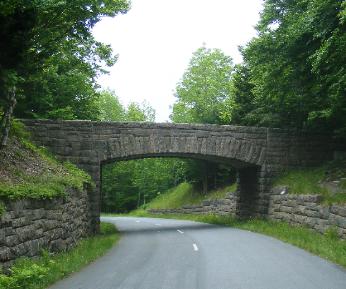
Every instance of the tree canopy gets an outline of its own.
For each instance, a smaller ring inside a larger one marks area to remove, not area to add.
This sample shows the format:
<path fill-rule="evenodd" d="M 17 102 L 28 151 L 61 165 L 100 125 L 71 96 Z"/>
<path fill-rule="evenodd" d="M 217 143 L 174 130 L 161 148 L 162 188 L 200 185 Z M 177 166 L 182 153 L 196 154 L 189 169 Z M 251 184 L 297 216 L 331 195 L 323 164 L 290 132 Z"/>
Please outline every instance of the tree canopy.
<path fill-rule="evenodd" d="M 333 131 L 346 135 L 346 73 L 345 69 L 346 61 L 346 44 L 345 1 L 325 0 L 296 0 L 292 1 L 266 0 L 260 21 L 257 26 L 258 36 L 248 43 L 242 50 L 244 62 L 234 76 L 234 84 L 236 88 L 234 96 L 235 106 L 230 113 L 237 123 L 246 124 L 254 124 L 266 126 L 303 128 L 318 130 Z"/>
<path fill-rule="evenodd" d="M 2 28 L 0 34 L 2 40 L 0 45 L 0 92 L 4 107 L 9 87 L 17 86 L 17 95 L 20 99 L 15 114 L 20 117 L 66 118 L 95 119 L 96 111 L 95 100 L 97 96 L 95 78 L 100 74 L 105 72 L 105 67 L 113 65 L 116 60 L 109 45 L 96 41 L 91 32 L 94 25 L 104 16 L 114 16 L 120 13 L 125 13 L 129 7 L 128 0 L 101 1 L 97 0 L 55 1 L 37 0 L 5 0 L 0 2 L 0 24 Z"/>
<path fill-rule="evenodd" d="M 175 92 L 177 100 L 173 107 L 171 118 L 174 122 L 199 123 L 223 123 L 222 113 L 225 104 L 225 100 L 230 97 L 231 79 L 233 68 L 232 59 L 224 54 L 220 49 L 209 49 L 203 46 L 194 52 L 188 67 L 181 80 L 177 85 Z"/>

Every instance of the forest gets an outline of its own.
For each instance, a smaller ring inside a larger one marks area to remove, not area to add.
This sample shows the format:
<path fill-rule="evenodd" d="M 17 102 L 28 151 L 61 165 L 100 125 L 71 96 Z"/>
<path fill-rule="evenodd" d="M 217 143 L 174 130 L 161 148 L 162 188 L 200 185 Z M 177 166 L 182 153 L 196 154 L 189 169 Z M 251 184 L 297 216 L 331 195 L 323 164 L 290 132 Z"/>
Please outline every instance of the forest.
<path fill-rule="evenodd" d="M 264 0 L 264 7 L 256 27 L 257 36 L 240 49 L 243 59 L 242 63 L 234 64 L 232 58 L 219 49 L 202 46 L 193 53 L 189 64 L 174 90 L 176 100 L 172 108 L 171 121 L 177 123 L 204 123 L 275 127 L 332 133 L 335 138 L 346 138 L 346 1 L 338 0 Z M 96 0 L 58 1 L 37 0 L 2 0 L 0 4 L 0 108 L 1 122 L 1 146 L 6 145 L 11 118 L 82 119 L 101 121 L 155 121 L 155 112 L 149 103 L 131 103 L 127 106 L 122 105 L 114 91 L 102 90 L 95 80 L 117 62 L 117 57 L 109 45 L 96 41 L 92 34 L 92 29 L 104 16 L 113 17 L 127 12 L 130 8 L 130 2 L 126 0 L 100 1 Z M 143 159 L 105 165 L 102 171 L 103 211 L 126 212 L 144 204 L 158 195 L 184 181 L 191 182 L 198 191 L 205 194 L 210 189 L 234 182 L 236 171 L 223 165 L 194 160 L 170 159 Z"/>

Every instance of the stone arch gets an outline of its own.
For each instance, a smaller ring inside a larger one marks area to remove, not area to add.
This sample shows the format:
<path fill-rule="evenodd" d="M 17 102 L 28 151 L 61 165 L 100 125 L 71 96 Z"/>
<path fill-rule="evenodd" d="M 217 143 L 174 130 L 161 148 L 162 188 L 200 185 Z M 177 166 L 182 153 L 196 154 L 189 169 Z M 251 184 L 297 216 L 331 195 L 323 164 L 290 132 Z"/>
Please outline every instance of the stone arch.
<path fill-rule="evenodd" d="M 161 157 L 171 157 L 204 160 L 229 165 L 237 170 L 237 189 L 236 194 L 238 200 L 236 210 L 236 215 L 240 218 L 246 218 L 254 216 L 262 216 L 266 214 L 266 203 L 263 196 L 264 191 L 266 188 L 264 180 L 261 176 L 261 173 L 264 167 L 249 163 L 248 163 L 235 159 L 198 154 L 186 153 L 166 153 L 163 152 L 159 153 L 150 153 L 134 154 L 118 157 L 120 156 L 105 159 L 100 162 L 100 167 L 104 164 L 111 163 L 118 161 L 136 160 L 137 159 Z"/>
<path fill-rule="evenodd" d="M 238 215 L 242 217 L 257 216 L 266 216 L 268 207 L 270 188 L 273 177 L 286 168 L 300 167 L 316 165 L 326 160 L 331 160 L 334 146 L 329 135 L 310 135 L 304 132 L 256 127 L 226 126 L 202 124 L 189 124 L 116 122 L 70 121 L 52 120 L 22 120 L 32 134 L 32 138 L 36 144 L 47 147 L 62 160 L 69 160 L 88 172 L 96 183 L 96 187 L 89 197 L 89 215 L 91 222 L 90 231 L 98 231 L 100 208 L 99 192 L 100 185 L 100 167 L 102 163 L 110 160 L 131 158 L 147 156 L 187 156 L 197 158 L 211 159 L 215 161 L 225 161 L 238 168 Z"/>

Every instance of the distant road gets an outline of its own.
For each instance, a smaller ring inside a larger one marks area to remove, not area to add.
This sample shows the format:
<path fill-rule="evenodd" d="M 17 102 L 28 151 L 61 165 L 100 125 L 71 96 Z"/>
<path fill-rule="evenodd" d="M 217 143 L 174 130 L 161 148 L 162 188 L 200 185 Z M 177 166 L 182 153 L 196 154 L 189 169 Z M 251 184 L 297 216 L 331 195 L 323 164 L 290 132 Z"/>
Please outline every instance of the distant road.
<path fill-rule="evenodd" d="M 148 218 L 108 217 L 102 220 L 115 223 L 122 234 L 121 240 L 110 252 L 78 273 L 54 285 L 49 289 L 346 289 L 346 270 L 295 247 L 266 236 L 242 230 L 187 221 Z"/>

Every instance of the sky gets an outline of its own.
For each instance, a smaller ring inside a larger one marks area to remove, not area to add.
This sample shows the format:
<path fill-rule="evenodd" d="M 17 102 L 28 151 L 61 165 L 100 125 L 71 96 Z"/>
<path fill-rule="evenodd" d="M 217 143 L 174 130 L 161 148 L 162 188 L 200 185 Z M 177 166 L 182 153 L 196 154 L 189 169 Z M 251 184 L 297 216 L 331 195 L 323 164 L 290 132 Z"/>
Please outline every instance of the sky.
<path fill-rule="evenodd" d="M 113 18 L 104 18 L 93 28 L 93 34 L 97 40 L 111 45 L 118 58 L 117 63 L 109 69 L 110 73 L 99 78 L 98 82 L 102 88 L 114 90 L 122 103 L 126 105 L 131 102 L 141 103 L 145 100 L 156 110 L 156 122 L 164 122 L 169 121 L 171 107 L 176 100 L 174 96 L 174 90 L 187 68 L 193 52 L 204 45 L 208 48 L 218 48 L 233 58 L 234 63 L 240 63 L 242 59 L 237 47 L 244 45 L 256 35 L 254 27 L 259 19 L 259 13 L 262 7 L 262 0 L 132 0 L 131 8 L 126 14 L 117 16 Z"/>

